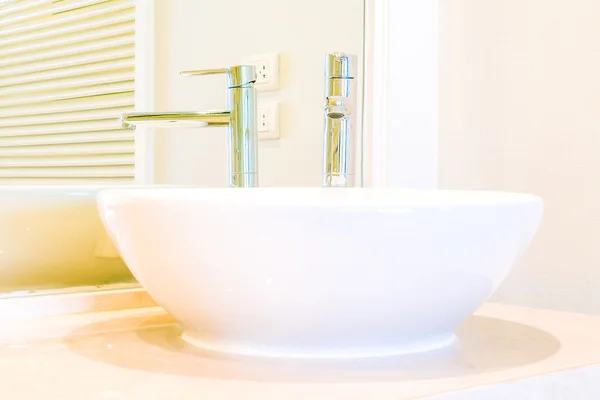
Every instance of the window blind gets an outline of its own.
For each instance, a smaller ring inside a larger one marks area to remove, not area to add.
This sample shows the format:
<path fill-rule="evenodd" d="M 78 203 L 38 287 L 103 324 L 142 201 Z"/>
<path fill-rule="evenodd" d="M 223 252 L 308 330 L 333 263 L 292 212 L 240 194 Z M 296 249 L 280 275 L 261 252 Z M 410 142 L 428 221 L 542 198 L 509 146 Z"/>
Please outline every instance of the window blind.
<path fill-rule="evenodd" d="M 131 183 L 134 178 L 134 137 L 132 132 L 121 128 L 117 118 L 120 113 L 134 110 L 134 0 L 0 0 L 0 183 Z"/>

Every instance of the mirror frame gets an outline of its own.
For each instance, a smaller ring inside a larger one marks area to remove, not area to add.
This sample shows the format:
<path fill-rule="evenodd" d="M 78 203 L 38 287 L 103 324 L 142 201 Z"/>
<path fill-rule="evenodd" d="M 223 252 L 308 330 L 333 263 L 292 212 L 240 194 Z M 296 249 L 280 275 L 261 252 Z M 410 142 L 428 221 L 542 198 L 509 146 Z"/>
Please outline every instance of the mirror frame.
<path fill-rule="evenodd" d="M 365 87 L 363 129 L 363 176 L 366 187 L 405 187 L 429 189 L 438 188 L 437 140 L 438 136 L 439 66 L 440 19 L 439 15 L 441 0 L 365 0 Z"/>

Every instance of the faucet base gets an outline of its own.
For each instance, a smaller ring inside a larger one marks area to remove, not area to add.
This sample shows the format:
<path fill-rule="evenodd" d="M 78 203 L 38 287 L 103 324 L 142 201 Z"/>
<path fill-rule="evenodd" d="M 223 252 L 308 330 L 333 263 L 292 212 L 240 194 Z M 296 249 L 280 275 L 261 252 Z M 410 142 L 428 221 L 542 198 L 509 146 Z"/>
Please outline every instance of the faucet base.
<path fill-rule="evenodd" d="M 322 185 L 324 187 L 355 187 L 355 175 L 351 174 L 327 174 L 323 176 Z"/>
<path fill-rule="evenodd" d="M 231 187 L 242 188 L 257 187 L 259 186 L 258 179 L 258 173 L 237 173 L 229 174 L 229 186 Z"/>

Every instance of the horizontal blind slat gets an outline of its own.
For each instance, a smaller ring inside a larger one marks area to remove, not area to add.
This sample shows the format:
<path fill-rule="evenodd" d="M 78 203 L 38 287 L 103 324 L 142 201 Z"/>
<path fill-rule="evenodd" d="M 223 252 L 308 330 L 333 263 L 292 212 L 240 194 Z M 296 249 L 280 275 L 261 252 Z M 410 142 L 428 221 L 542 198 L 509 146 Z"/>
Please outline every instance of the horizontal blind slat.
<path fill-rule="evenodd" d="M 51 114 L 61 114 L 99 109 L 106 110 L 127 107 L 133 109 L 134 103 L 134 95 L 131 93 L 124 93 L 95 97 L 70 99 L 59 101 L 43 102 L 39 104 L 27 105 L 18 105 L 0 107 L 0 125 L 3 118 L 6 119 L 20 117 L 33 117 Z"/>
<path fill-rule="evenodd" d="M 4 58 L 0 59 L 0 67 L 13 66 L 42 61 L 53 60 L 59 59 L 65 57 L 92 53 L 98 51 L 102 52 L 108 49 L 132 45 L 134 40 L 134 35 L 130 34 L 126 34 L 121 36 L 107 38 L 103 40 L 94 41 L 74 44 L 63 49 L 58 49 L 54 48 L 44 51 L 22 54 L 8 58 Z"/>
<path fill-rule="evenodd" d="M 102 63 L 62 69 L 16 77 L 0 77 L 0 89 L 20 85 L 30 85 L 34 83 L 53 81 L 61 79 L 71 79 L 77 77 L 84 77 L 108 73 L 127 71 L 132 72 L 135 66 L 133 58 L 129 58 L 116 60 L 108 60 Z"/>
<path fill-rule="evenodd" d="M 34 73 L 23 76 L 23 75 L 15 77 L 0 76 L 0 89 L 12 86 L 29 84 L 49 81 L 54 80 L 79 77 L 83 77 L 111 72 L 122 71 L 133 71 L 134 67 L 134 60 L 132 56 L 127 58 L 114 60 L 108 59 L 104 62 L 88 65 L 70 67 L 38 73 Z"/>
<path fill-rule="evenodd" d="M 119 177 L 112 177 L 108 178 L 104 177 L 86 177 L 82 178 L 76 177 L 69 176 L 65 177 L 48 177 L 44 178 L 34 177 L 12 177 L 8 178 L 4 177 L 0 177 L 0 185 L 24 186 L 37 185 L 59 185 L 80 186 L 99 185 L 108 185 L 112 186 L 125 185 L 131 185 L 135 183 L 133 177 L 129 176 Z"/>
<path fill-rule="evenodd" d="M 18 137 L 6 137 L 0 138 L 0 148 L 7 147 L 15 147 L 38 146 L 47 145 L 70 144 L 93 143 L 128 141 L 134 141 L 134 134 L 131 130 L 130 133 L 123 133 L 123 130 L 119 129 L 120 130 L 91 132 L 92 133 L 78 132 L 49 135 L 26 136 Z"/>
<path fill-rule="evenodd" d="M 117 118 L 111 117 L 111 118 L 98 121 L 87 121 L 72 123 L 32 126 L 21 126 L 12 128 L 0 128 L 0 137 L 15 137 L 37 135 L 48 135 L 64 133 L 83 132 L 93 132 L 111 130 L 122 128 L 121 124 Z"/>
<path fill-rule="evenodd" d="M 13 96 L 22 96 L 28 94 L 50 92 L 55 93 L 68 90 L 75 88 L 80 88 L 94 86 L 101 86 L 109 84 L 127 82 L 133 82 L 133 69 L 132 68 L 122 71 L 119 70 L 115 72 L 111 71 L 101 74 L 94 74 L 90 76 L 84 76 L 68 77 L 57 80 L 46 81 L 14 86 L 0 87 L 0 96 L 4 97 Z"/>
<path fill-rule="evenodd" d="M 100 166 L 105 165 L 109 166 L 120 165 L 134 165 L 134 157 L 130 154 L 118 154 L 116 155 L 101 155 L 81 156 L 81 155 L 57 157 L 20 157 L 16 158 L 4 157 L 0 158 L 0 168 L 20 168 L 43 167 L 74 167 L 79 166 L 83 167 L 92 166 Z"/>
<path fill-rule="evenodd" d="M 68 90 L 58 92 L 48 92 L 34 96 L 22 96 L 0 97 L 0 107 L 11 107 L 30 104 L 36 104 L 69 100 L 106 96 L 117 96 L 123 94 L 134 93 L 134 81 L 133 81 L 122 82 L 98 86 L 75 88 Z"/>
<path fill-rule="evenodd" d="M 97 64 L 112 60 L 132 59 L 134 56 L 134 47 L 132 42 L 125 45 L 112 48 L 102 48 L 98 51 L 88 53 L 67 55 L 63 54 L 55 58 L 51 58 L 47 60 L 41 60 L 34 63 L 24 64 L 19 64 L 10 66 L 0 67 L 0 76 L 5 77 L 19 76 L 58 70 L 82 66 Z"/>
<path fill-rule="evenodd" d="M 28 177 L 35 178 L 71 178 L 75 177 L 82 178 L 99 178 L 122 177 L 133 177 L 133 166 L 109 166 L 95 167 L 91 166 L 89 167 L 61 167 L 55 168 L 51 167 L 35 168 L 4 168 L 0 169 L 0 178 L 24 178 Z"/>
<path fill-rule="evenodd" d="M 134 28 L 134 24 L 120 24 L 112 26 L 104 26 L 90 31 L 86 30 L 69 35 L 59 36 L 54 38 L 50 38 L 29 42 L 16 46 L 10 46 L 0 47 L 0 58 L 7 59 L 23 54 L 29 55 L 55 49 L 63 49 L 83 43 L 96 42 L 116 37 L 133 36 Z"/>
<path fill-rule="evenodd" d="M 0 11 L 0 19 L 5 19 L 12 15 L 36 8 L 42 6 L 46 6 L 53 1 L 51 0 L 32 0 L 28 1 L 18 0 L 9 0 L 4 3 L 0 3 L 1 6 Z"/>
<path fill-rule="evenodd" d="M 129 112 L 134 111 L 129 107 L 122 107 L 124 108 L 96 109 L 87 111 L 68 113 L 49 114 L 40 116 L 31 116 L 25 119 L 20 117 L 12 118 L 0 119 L 0 131 L 10 128 L 31 127 L 44 126 L 49 127 L 58 125 L 71 124 L 77 122 L 88 122 L 106 120 L 115 120 L 117 115 L 124 112 Z"/>
<path fill-rule="evenodd" d="M 133 154 L 134 142 L 107 142 L 105 143 L 85 143 L 65 144 L 42 146 L 34 146 L 7 148 L 0 149 L 0 157 L 22 157 L 45 156 L 85 155 L 106 154 Z"/>

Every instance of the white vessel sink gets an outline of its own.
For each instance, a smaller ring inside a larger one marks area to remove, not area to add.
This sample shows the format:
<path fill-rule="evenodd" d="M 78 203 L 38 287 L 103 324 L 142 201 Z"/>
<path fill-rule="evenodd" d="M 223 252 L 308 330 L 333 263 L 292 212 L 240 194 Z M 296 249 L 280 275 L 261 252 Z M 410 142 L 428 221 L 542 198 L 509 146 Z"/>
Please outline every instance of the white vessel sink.
<path fill-rule="evenodd" d="M 111 282 L 132 281 L 133 278 L 108 237 L 97 212 L 96 196 L 101 187 L 55 186 L 0 186 L 0 292 L 16 292 L 101 284 Z"/>
<path fill-rule="evenodd" d="M 183 324 L 186 341 L 210 350 L 249 355 L 284 357 L 373 357 L 437 349 L 453 342 L 455 328 L 493 293 L 525 250 L 537 230 L 542 214 L 542 200 L 534 195 L 491 192 L 297 188 L 223 189 L 187 189 L 114 190 L 99 193 L 99 207 L 102 218 L 126 263 L 139 281 L 161 305 Z"/>

